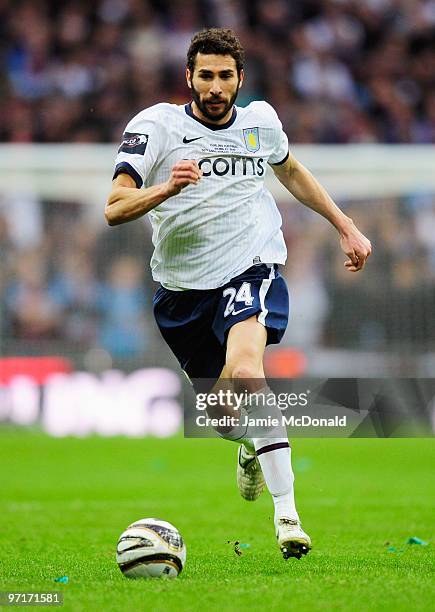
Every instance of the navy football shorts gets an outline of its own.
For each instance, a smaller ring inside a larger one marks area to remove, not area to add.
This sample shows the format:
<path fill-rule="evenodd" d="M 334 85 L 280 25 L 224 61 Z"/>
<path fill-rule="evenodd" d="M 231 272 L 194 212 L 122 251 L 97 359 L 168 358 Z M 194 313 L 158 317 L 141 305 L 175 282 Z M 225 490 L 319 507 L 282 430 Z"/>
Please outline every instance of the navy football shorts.
<path fill-rule="evenodd" d="M 225 363 L 226 340 L 229 329 L 235 324 L 256 315 L 259 322 L 265 326 L 267 331 L 267 344 L 279 343 L 287 326 L 289 311 L 289 297 L 285 281 L 279 272 L 276 264 L 262 264 L 253 266 L 224 285 L 216 289 L 175 291 L 159 287 L 153 300 L 155 318 L 162 335 L 190 379 L 204 378 L 217 380 Z"/>

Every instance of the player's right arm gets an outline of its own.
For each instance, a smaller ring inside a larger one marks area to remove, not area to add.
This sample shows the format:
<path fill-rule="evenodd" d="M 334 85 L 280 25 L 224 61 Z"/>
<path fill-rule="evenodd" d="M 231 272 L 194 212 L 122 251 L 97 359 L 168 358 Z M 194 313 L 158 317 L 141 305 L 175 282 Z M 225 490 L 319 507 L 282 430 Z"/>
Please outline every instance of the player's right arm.
<path fill-rule="evenodd" d="M 190 184 L 197 184 L 202 174 L 195 160 L 181 160 L 174 165 L 170 176 L 166 182 L 143 189 L 139 189 L 133 177 L 126 173 L 119 173 L 115 179 L 105 207 L 105 217 L 108 224 L 112 226 L 134 220 L 144 215 L 170 197 L 176 195 L 185 187 Z"/>
<path fill-rule="evenodd" d="M 156 165 L 162 161 L 167 154 L 167 146 L 168 136 L 167 132 L 168 118 L 165 111 L 168 105 L 159 104 L 139 112 L 127 125 L 116 157 L 112 188 L 105 207 L 105 217 L 109 225 L 116 225 L 137 219 L 150 211 L 169 198 L 176 195 L 185 187 L 190 184 L 196 184 L 201 176 L 201 172 L 195 160 L 180 160 L 174 165 L 165 182 L 152 185 L 153 181 L 150 177 Z"/>

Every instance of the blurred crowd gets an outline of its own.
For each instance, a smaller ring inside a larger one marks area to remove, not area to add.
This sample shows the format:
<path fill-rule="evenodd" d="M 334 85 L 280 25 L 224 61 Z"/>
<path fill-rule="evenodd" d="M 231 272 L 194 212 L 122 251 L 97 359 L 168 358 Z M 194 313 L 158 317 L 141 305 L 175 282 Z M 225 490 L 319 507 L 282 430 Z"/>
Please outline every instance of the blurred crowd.
<path fill-rule="evenodd" d="M 285 221 L 284 229 L 289 250 L 285 273 L 293 300 L 290 324 L 284 340 L 292 346 L 309 347 L 321 346 L 362 350 L 413 352 L 435 350 L 435 194 L 421 193 L 401 198 L 389 198 L 357 202 L 339 202 L 341 206 L 365 235 L 369 236 L 373 246 L 373 253 L 367 263 L 367 271 L 352 274 L 344 268 L 345 256 L 340 248 L 336 232 L 325 222 L 302 207 L 282 207 Z"/>
<path fill-rule="evenodd" d="M 20 224 L 13 223 L 17 210 L 11 213 L 0 207 L 0 293 L 2 297 L 1 336 L 3 341 L 2 354 L 14 354 L 50 351 L 59 341 L 70 354 L 96 348 L 103 350 L 115 360 L 133 359 L 142 356 L 149 350 L 154 330 L 149 311 L 153 290 L 149 272 L 150 240 L 142 224 L 131 224 L 101 231 L 87 222 L 81 205 L 68 202 L 44 202 L 22 198 L 13 202 L 19 210 L 27 210 Z M 25 229 L 29 211 L 31 228 Z M 24 247 L 23 232 L 26 236 Z"/>
<path fill-rule="evenodd" d="M 231 27 L 238 33 L 246 50 L 246 79 L 238 101 L 242 106 L 254 99 L 267 99 L 278 111 L 291 142 L 304 143 L 352 143 L 356 142 L 425 143 L 435 142 L 435 0 L 193 0 L 189 2 L 178 0 L 0 0 L 0 111 L 1 115 L 0 140 L 10 142 L 118 142 L 127 120 L 143 108 L 162 101 L 182 104 L 189 98 L 184 79 L 185 56 L 192 34 L 205 26 Z"/>
<path fill-rule="evenodd" d="M 81 204 L 18 199 L 10 207 L 0 206 L 0 291 L 2 295 L 1 332 L 3 354 L 33 353 L 53 349 L 53 343 L 60 343 L 67 351 L 81 355 L 91 350 L 103 350 L 115 362 L 156 357 L 165 351 L 153 320 L 151 305 L 155 285 L 150 277 L 149 264 L 151 245 L 148 222 L 109 227 L 95 227 L 87 222 Z M 340 250 L 336 232 L 321 218 L 302 206 L 286 202 L 282 207 L 283 228 L 289 249 L 288 261 L 283 273 L 287 279 L 291 295 L 291 319 L 283 344 L 306 348 L 319 346 L 374 350 L 402 349 L 406 351 L 435 349 L 435 196 L 423 193 L 409 198 L 339 203 L 372 240 L 374 252 L 368 263 L 370 273 L 351 274 L 344 269 L 345 256 Z"/>

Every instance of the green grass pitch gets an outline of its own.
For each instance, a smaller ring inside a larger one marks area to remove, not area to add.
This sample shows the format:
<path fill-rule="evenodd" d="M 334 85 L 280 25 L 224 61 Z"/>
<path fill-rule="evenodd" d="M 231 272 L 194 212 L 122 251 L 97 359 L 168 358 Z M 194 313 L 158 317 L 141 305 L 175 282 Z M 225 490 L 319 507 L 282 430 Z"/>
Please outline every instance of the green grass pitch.
<path fill-rule="evenodd" d="M 0 433 L 1 471 L 0 590 L 25 591 L 63 590 L 65 605 L 60 609 L 77 611 L 112 610 L 188 611 L 202 608 L 210 610 L 430 610 L 434 603 L 434 442 L 427 439 L 364 440 L 296 439 L 292 445 L 298 505 L 304 527 L 313 538 L 313 550 L 305 559 L 283 561 L 274 539 L 271 501 L 267 492 L 254 504 L 240 499 L 235 482 L 236 445 L 221 440 L 149 439 L 51 439 L 40 433 L 4 430 Z M 178 527 L 187 543 L 187 564 L 177 580 L 133 581 L 122 576 L 113 557 L 118 536 L 131 521 L 151 516 L 167 519 Z M 412 535 L 429 542 L 428 546 L 405 544 Z M 236 540 L 248 545 L 238 557 L 232 543 Z M 67 575 L 69 584 L 55 584 L 54 578 Z"/>

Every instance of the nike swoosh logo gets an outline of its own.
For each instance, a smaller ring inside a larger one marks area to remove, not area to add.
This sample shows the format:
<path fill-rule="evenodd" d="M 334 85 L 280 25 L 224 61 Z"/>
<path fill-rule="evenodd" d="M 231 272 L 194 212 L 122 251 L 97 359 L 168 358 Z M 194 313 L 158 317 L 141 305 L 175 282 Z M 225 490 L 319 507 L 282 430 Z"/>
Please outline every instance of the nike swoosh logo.
<path fill-rule="evenodd" d="M 230 313 L 234 316 L 245 311 L 249 309 L 252 309 L 252 306 L 249 306 L 249 307 L 241 309 L 241 310 L 236 311 L 232 311 L 232 313 Z"/>
<path fill-rule="evenodd" d="M 187 137 L 183 137 L 183 141 L 181 141 L 185 144 L 187 144 L 202 138 L 203 137 L 197 137 L 189 139 Z"/>

